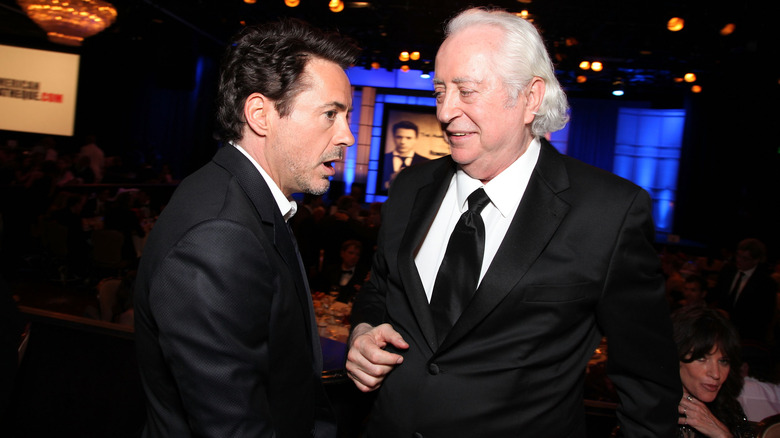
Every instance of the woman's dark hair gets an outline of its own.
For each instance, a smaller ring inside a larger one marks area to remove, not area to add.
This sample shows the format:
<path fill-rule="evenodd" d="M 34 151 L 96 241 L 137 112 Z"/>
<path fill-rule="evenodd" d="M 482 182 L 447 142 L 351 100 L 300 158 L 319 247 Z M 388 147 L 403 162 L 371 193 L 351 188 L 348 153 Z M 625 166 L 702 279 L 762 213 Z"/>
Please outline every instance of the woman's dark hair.
<path fill-rule="evenodd" d="M 736 330 L 728 319 L 717 310 L 705 307 L 696 307 L 692 308 L 682 308 L 672 313 L 672 319 L 674 330 L 674 338 L 677 348 L 679 361 L 683 363 L 690 363 L 707 355 L 716 347 L 729 360 L 730 370 L 717 396 L 708 406 L 714 415 L 733 431 L 743 419 L 742 410 L 737 399 L 743 385 L 743 379 L 740 372 L 741 362 L 741 344 Z"/>
<path fill-rule="evenodd" d="M 244 120 L 243 109 L 246 98 L 257 91 L 272 100 L 279 115 L 283 117 L 289 114 L 295 97 L 306 88 L 307 83 L 302 74 L 308 62 L 314 57 L 333 62 L 345 69 L 354 63 L 360 49 L 349 40 L 336 33 L 327 33 L 298 20 L 286 18 L 274 23 L 245 27 L 234 39 L 233 43 L 227 50 L 222 61 L 217 100 L 217 131 L 214 137 L 224 142 L 241 140 Z"/>

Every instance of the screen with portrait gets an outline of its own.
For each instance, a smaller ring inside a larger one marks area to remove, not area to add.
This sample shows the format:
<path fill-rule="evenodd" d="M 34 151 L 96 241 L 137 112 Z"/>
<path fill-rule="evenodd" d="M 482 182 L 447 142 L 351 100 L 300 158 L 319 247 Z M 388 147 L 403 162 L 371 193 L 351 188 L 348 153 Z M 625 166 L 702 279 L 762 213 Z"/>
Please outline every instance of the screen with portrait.
<path fill-rule="evenodd" d="M 398 172 L 404 168 L 424 161 L 441 157 L 450 154 L 449 145 L 445 140 L 439 123 L 436 117 L 434 107 L 386 104 L 384 111 L 382 146 L 382 151 L 379 168 L 382 172 L 377 179 L 377 193 L 385 193 L 388 189 Z"/>

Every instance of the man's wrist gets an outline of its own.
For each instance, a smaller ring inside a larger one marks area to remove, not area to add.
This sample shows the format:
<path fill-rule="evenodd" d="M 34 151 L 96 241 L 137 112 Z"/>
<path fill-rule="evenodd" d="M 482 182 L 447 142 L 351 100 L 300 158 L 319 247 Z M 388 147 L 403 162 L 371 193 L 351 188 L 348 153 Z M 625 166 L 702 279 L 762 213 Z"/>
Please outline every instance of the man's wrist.
<path fill-rule="evenodd" d="M 348 346 L 351 347 L 353 340 L 358 337 L 368 332 L 374 327 L 367 323 L 360 323 L 353 328 L 347 343 Z"/>

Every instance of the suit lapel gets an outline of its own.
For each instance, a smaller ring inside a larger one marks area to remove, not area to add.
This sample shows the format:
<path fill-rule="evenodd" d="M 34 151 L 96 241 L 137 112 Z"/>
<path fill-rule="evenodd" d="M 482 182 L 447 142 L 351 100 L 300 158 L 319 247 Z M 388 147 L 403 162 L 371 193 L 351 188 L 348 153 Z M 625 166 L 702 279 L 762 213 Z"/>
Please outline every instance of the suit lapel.
<path fill-rule="evenodd" d="M 496 307 L 517 285 L 552 238 L 556 230 L 568 211 L 569 205 L 558 197 L 558 193 L 568 187 L 568 178 L 557 151 L 543 140 L 542 151 L 525 193 L 509 228 L 491 264 L 473 298 L 442 344 L 439 350 L 444 350 L 470 331 Z"/>
<path fill-rule="evenodd" d="M 322 367 L 322 354 L 314 316 L 311 295 L 292 233 L 282 217 L 275 200 L 264 178 L 249 160 L 233 146 L 225 146 L 218 151 L 214 158 L 215 163 L 227 169 L 236 177 L 244 192 L 248 196 L 260 218 L 261 231 L 272 243 L 292 274 L 295 285 L 295 292 L 304 313 L 304 318 L 308 323 L 308 329 L 311 333 L 312 350 L 314 355 L 316 370 L 321 371 Z"/>
<path fill-rule="evenodd" d="M 443 158 L 448 164 L 440 167 L 430 174 L 430 179 L 417 191 L 413 204 L 408 223 L 399 248 L 398 265 L 405 291 L 415 317 L 431 350 L 434 351 L 438 345 L 432 317 L 429 308 L 429 304 L 414 259 L 415 254 L 426 234 L 432 222 L 445 195 L 455 168 L 454 162 L 449 158 Z"/>

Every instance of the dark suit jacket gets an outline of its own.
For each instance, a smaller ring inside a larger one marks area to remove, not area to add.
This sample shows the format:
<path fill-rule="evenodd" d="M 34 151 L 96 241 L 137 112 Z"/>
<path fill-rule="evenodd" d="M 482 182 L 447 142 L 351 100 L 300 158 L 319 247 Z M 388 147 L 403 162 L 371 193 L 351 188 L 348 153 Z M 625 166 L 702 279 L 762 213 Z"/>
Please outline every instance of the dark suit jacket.
<path fill-rule="evenodd" d="M 343 286 L 339 285 L 342 273 L 341 264 L 326 266 L 315 279 L 315 289 L 318 291 L 328 293 L 332 288 L 337 287 L 339 291 L 338 301 L 349 302 L 354 298 L 362 286 L 366 277 L 368 272 L 367 268 L 361 263 L 354 267 L 354 271 L 352 276 L 347 284 Z"/>
<path fill-rule="evenodd" d="M 776 309 L 777 284 L 772 278 L 766 265 L 760 264 L 745 284 L 735 305 L 730 294 L 730 289 L 738 270 L 732 265 L 723 268 L 719 276 L 715 292 L 718 307 L 728 312 L 731 320 L 739 332 L 742 339 L 763 342 L 768 342 L 769 328 L 774 318 Z"/>
<path fill-rule="evenodd" d="M 181 437 L 200 436 L 223 437 L 291 437 L 314 436 L 315 420 L 329 420 L 331 414 L 321 382 L 321 351 L 309 295 L 290 234 L 269 189 L 259 172 L 238 150 L 230 145 L 219 150 L 212 161 L 181 183 L 151 233 L 138 271 L 135 305 L 135 338 L 141 375 L 148 402 L 148 419 L 144 437 Z"/>
<path fill-rule="evenodd" d="M 423 437 L 586 437 L 583 403 L 583 382 L 586 365 L 603 334 L 609 337 L 609 375 L 622 399 L 618 414 L 627 437 L 655 437 L 674 436 L 681 385 L 659 261 L 652 244 L 654 234 L 648 193 L 624 180 L 560 154 L 543 139 L 541 155 L 507 234 L 473 299 L 445 339 L 437 339 L 428 304 L 413 258 L 444 196 L 456 166 L 449 156 L 405 170 L 398 178 L 382 211 L 382 226 L 370 281 L 364 286 L 353 309 L 352 323 L 390 323 L 411 346 L 402 353 L 405 361 L 388 375 L 380 389 L 369 426 L 369 438 L 409 436 L 418 431 Z"/>
<path fill-rule="evenodd" d="M 382 185 L 386 190 L 388 187 L 388 181 L 390 181 L 392 176 L 394 172 L 393 161 L 393 152 L 388 152 L 390 153 L 385 153 L 384 160 L 384 167 L 382 176 L 384 180 Z M 429 161 L 427 158 L 420 155 L 415 152 L 411 161 L 410 166 L 418 164 Z"/>

